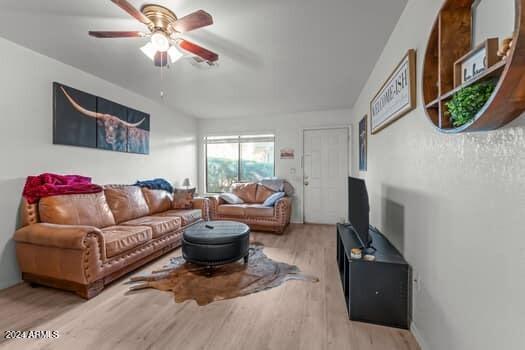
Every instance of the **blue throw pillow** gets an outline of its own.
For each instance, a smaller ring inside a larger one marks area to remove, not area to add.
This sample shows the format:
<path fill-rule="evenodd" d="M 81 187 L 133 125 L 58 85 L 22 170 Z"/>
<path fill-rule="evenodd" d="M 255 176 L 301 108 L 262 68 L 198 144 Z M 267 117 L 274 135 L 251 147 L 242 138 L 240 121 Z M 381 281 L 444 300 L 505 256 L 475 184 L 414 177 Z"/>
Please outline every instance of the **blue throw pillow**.
<path fill-rule="evenodd" d="M 277 192 L 271 195 L 264 201 L 263 206 L 270 207 L 274 206 L 277 201 L 285 196 L 285 192 Z"/>

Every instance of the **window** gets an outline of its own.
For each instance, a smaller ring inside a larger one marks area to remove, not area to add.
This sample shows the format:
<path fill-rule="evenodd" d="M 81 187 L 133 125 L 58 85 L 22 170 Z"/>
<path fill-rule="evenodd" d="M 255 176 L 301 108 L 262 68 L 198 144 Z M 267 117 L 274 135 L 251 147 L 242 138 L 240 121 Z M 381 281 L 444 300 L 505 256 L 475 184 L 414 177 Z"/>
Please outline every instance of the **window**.
<path fill-rule="evenodd" d="M 249 135 L 247 136 L 211 137 L 205 137 L 206 165 L 206 189 L 208 193 L 216 193 L 228 191 L 232 183 L 245 182 L 257 181 L 263 178 L 274 176 L 274 149 L 275 139 L 274 135 Z"/>

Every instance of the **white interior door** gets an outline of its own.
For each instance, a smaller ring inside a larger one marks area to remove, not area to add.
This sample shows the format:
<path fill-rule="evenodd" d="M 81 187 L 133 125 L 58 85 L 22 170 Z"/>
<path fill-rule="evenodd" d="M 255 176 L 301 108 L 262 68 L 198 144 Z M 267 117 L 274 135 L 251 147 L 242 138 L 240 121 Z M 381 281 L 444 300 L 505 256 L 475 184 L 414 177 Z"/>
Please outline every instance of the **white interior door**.
<path fill-rule="evenodd" d="M 304 177 L 303 181 L 304 193 L 304 220 L 308 223 L 334 224 L 347 218 L 347 202 L 348 152 L 349 132 L 348 128 L 304 130 Z"/>

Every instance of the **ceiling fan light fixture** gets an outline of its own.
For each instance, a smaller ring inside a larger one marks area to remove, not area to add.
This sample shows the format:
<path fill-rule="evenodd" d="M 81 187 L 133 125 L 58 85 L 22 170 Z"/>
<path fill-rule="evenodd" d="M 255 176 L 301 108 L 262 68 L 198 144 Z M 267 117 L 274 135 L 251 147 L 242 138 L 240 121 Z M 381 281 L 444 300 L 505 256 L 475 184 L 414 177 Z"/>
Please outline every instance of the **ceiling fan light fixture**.
<path fill-rule="evenodd" d="M 165 33 L 164 33 L 160 31 L 156 31 L 158 32 L 154 32 L 151 36 L 151 43 L 157 51 L 164 52 L 168 51 L 170 47 L 170 43 L 168 38 Z"/>
<path fill-rule="evenodd" d="M 88 34 L 93 37 L 100 38 L 135 38 L 148 37 L 150 41 L 139 49 L 152 61 L 156 67 L 169 67 L 169 62 L 174 63 L 187 55 L 199 62 L 205 62 L 209 65 L 214 65 L 219 58 L 217 54 L 198 45 L 181 38 L 179 34 L 189 32 L 213 24 L 213 19 L 211 15 L 205 11 L 201 10 L 195 11 L 185 16 L 179 18 L 169 9 L 163 6 L 154 4 L 147 4 L 142 6 L 140 10 L 135 8 L 128 0 L 111 0 L 119 7 L 141 23 L 147 26 L 148 32 L 132 31 L 89 31 Z"/>
<path fill-rule="evenodd" d="M 168 54 L 172 63 L 174 63 L 180 59 L 183 55 L 175 46 L 171 46 L 168 51 Z"/>
<path fill-rule="evenodd" d="M 152 60 L 154 60 L 155 55 L 157 51 L 157 50 L 151 42 L 148 42 L 147 44 L 140 48 L 143 53 L 149 58 Z"/>

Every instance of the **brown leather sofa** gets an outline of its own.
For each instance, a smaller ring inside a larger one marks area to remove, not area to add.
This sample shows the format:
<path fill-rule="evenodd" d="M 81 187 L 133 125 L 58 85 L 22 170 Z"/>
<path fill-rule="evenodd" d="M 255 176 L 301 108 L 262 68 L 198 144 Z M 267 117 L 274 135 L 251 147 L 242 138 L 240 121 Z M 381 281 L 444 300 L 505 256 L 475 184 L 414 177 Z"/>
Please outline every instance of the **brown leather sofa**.
<path fill-rule="evenodd" d="M 63 195 L 42 198 L 37 204 L 28 204 L 24 199 L 21 208 L 21 221 L 23 227 L 15 232 L 16 252 L 23 279 L 28 282 L 74 291 L 81 296 L 88 299 L 98 294 L 108 283 L 150 261 L 180 246 L 182 231 L 187 227 L 203 219 L 208 219 L 208 199 L 194 198 L 192 209 L 172 209 L 172 195 L 162 190 L 151 190 L 134 186 L 107 185 L 102 193 Z"/>
<path fill-rule="evenodd" d="M 266 187 L 256 183 L 240 183 L 232 185 L 231 191 L 245 202 L 242 204 L 228 204 L 218 196 L 210 197 L 210 218 L 213 220 L 230 220 L 242 222 L 250 226 L 251 230 L 266 231 L 282 234 L 285 230 L 290 221 L 292 207 L 292 203 L 289 197 L 282 198 L 276 202 L 274 207 L 266 207 L 261 204 L 274 192 Z"/>

